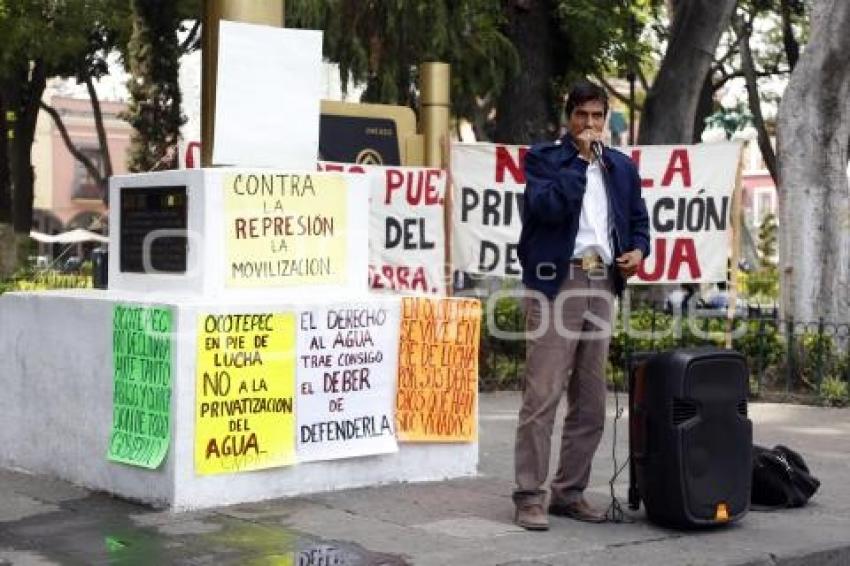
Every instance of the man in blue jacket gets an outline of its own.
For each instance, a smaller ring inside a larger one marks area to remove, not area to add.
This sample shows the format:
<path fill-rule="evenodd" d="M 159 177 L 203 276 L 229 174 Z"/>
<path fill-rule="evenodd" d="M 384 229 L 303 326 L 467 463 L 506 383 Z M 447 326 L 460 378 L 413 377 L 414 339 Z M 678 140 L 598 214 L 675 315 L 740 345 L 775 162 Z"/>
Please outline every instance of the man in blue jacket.
<path fill-rule="evenodd" d="M 541 489 L 548 475 L 551 441 L 556 409 L 566 388 L 568 407 L 562 435 L 559 466 L 550 486 L 548 513 L 591 522 L 604 522 L 605 513 L 590 506 L 583 496 L 589 477 L 592 459 L 601 438 L 605 414 L 605 373 L 611 330 L 613 295 L 621 295 L 627 279 L 635 274 L 650 251 L 649 223 L 637 168 L 627 156 L 602 145 L 602 134 L 608 109 L 607 93 L 599 87 L 584 80 L 571 88 L 565 108 L 568 133 L 559 141 L 534 146 L 525 157 L 526 188 L 518 253 L 528 294 L 525 301 L 526 313 L 527 348 L 522 407 L 519 414 L 515 451 L 516 488 L 513 495 L 516 506 L 516 524 L 531 530 L 547 530 L 548 517 L 544 510 L 545 492 Z"/>

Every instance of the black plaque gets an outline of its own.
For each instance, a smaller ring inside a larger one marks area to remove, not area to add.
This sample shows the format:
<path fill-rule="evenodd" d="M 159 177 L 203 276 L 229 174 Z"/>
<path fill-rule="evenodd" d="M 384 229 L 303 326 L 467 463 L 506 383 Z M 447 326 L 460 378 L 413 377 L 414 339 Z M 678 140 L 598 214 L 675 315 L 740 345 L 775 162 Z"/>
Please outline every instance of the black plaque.
<path fill-rule="evenodd" d="M 187 266 L 187 239 L 186 232 L 188 221 L 187 191 L 185 186 L 171 186 L 167 187 L 125 187 L 120 190 L 120 271 L 132 273 L 160 272 L 173 273 L 185 273 Z M 150 257 L 149 264 L 150 270 L 146 270 L 143 254 L 144 241 L 149 234 L 160 230 L 166 230 L 160 235 L 154 233 L 149 252 Z"/>
<path fill-rule="evenodd" d="M 322 114 L 320 118 L 320 128 L 319 151 L 321 160 L 370 165 L 400 165 L 399 137 L 395 121 L 391 119 L 381 118 Z"/>

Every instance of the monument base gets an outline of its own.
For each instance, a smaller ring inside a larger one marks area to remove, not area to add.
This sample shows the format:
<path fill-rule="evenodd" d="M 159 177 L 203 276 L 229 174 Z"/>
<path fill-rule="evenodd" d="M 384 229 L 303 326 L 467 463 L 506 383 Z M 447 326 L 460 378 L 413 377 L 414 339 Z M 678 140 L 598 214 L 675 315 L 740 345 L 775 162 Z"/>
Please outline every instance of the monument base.
<path fill-rule="evenodd" d="M 475 475 L 478 461 L 478 443 L 400 443 L 397 453 L 301 463 L 289 466 L 219 475 L 196 475 L 194 463 L 195 451 L 197 320 L 200 313 L 225 310 L 235 312 L 281 312 L 304 307 L 303 298 L 296 303 L 262 297 L 233 300 L 182 297 L 177 301 L 167 295 L 112 291 L 72 290 L 29 293 L 11 293 L 0 296 L 0 358 L 3 368 L 0 383 L 0 466 L 58 477 L 84 487 L 174 510 L 203 508 L 325 491 L 407 481 L 429 481 Z M 171 443 L 165 461 L 154 471 L 106 460 L 113 417 L 113 312 L 116 304 L 150 304 L 173 309 L 174 345 L 171 408 Z M 334 296 L 333 303 L 399 301 L 392 297 Z"/>

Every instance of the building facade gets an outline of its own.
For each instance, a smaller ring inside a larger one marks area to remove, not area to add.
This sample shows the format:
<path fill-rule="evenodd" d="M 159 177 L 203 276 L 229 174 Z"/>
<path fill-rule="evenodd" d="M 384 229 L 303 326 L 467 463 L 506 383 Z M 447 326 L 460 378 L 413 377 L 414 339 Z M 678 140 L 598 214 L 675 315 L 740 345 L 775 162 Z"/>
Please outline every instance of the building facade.
<path fill-rule="evenodd" d="M 32 155 L 35 172 L 33 229 L 48 234 L 54 234 L 76 228 L 81 228 L 101 233 L 106 233 L 106 209 L 103 190 L 80 162 L 74 158 L 62 138 L 60 131 L 48 113 L 42 110 L 39 115 Z M 48 102 L 59 114 L 74 145 L 92 160 L 102 173 L 105 168 L 99 144 L 90 100 L 53 96 Z M 103 101 L 101 105 L 113 171 L 116 175 L 126 173 L 126 157 L 130 141 L 131 127 L 118 116 L 126 108 L 123 103 Z"/>

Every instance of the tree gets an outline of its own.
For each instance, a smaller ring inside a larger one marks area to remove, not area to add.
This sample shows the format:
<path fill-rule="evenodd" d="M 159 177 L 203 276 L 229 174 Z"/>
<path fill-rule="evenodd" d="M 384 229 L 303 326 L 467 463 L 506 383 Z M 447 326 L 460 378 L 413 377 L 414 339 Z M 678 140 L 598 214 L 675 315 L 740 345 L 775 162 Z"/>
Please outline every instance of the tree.
<path fill-rule="evenodd" d="M 739 2 L 739 8 L 733 19 L 734 34 L 737 38 L 737 44 L 740 57 L 740 73 L 745 79 L 748 103 L 752 117 L 752 121 L 758 135 L 758 146 L 767 167 L 775 184 L 778 184 L 778 169 L 776 156 L 771 140 L 767 122 L 762 110 L 762 94 L 759 87 L 759 79 L 763 77 L 774 77 L 780 75 L 789 75 L 795 68 L 799 55 L 798 33 L 803 35 L 807 33 L 805 7 L 802 0 L 749 0 Z M 766 15 L 778 16 L 777 21 L 762 42 L 767 44 L 766 52 L 760 58 L 753 51 L 751 43 L 755 22 Z M 780 50 L 775 48 L 781 44 Z M 785 68 L 781 68 L 784 62 Z"/>
<path fill-rule="evenodd" d="M 0 158 L 0 204 L 4 205 L 0 217 L 0 276 L 5 275 L 17 264 L 18 244 L 29 234 L 32 222 L 34 173 L 30 156 L 39 109 L 47 78 L 66 68 L 68 61 L 86 52 L 90 28 L 108 8 L 108 0 L 91 0 L 82 6 L 45 0 L 29 2 L 4 2 L 0 0 L 0 37 L 4 38 L 0 45 L 0 99 L 10 119 L 5 125 L 8 142 Z M 17 236 L 13 236 L 3 220 L 10 221 Z"/>
<path fill-rule="evenodd" d="M 89 174 L 101 188 L 104 200 L 107 198 L 108 180 L 113 174 L 113 166 L 100 103 L 94 83 L 110 72 L 107 58 L 110 53 L 125 46 L 130 33 L 129 18 L 130 14 L 129 7 L 125 2 L 112 2 L 107 11 L 102 12 L 94 19 L 88 34 L 88 43 L 84 53 L 70 53 L 65 59 L 63 67 L 57 68 L 56 73 L 63 78 L 75 78 L 80 85 L 85 83 L 91 104 L 103 170 L 96 166 L 92 159 L 80 150 L 73 142 L 59 112 L 43 100 L 39 106 L 51 117 L 71 155 L 84 166 Z"/>
<path fill-rule="evenodd" d="M 774 266 L 773 258 L 776 254 L 777 234 L 777 227 L 776 216 L 773 214 L 768 214 L 763 219 L 759 228 L 758 247 L 759 260 L 762 266 Z"/>
<path fill-rule="evenodd" d="M 4 102 L 2 92 L 0 92 L 0 280 L 12 273 L 17 265 L 17 242 L 12 223 L 12 209 L 13 205 L 8 155 L 8 147 L 9 129 L 7 121 L 7 107 Z"/>
<path fill-rule="evenodd" d="M 500 30 L 504 17 L 498 3 L 491 0 L 417 0 L 402 2 L 365 2 L 361 0 L 289 0 L 287 4 L 287 26 L 324 30 L 324 54 L 326 58 L 339 64 L 340 76 L 344 91 L 350 81 L 367 85 L 361 102 L 407 105 L 416 110 L 418 105 L 418 65 L 430 61 L 442 61 L 452 64 L 451 96 L 452 108 L 456 115 L 466 117 L 481 127 L 493 104 L 493 93 L 497 93 L 518 64 L 516 52 Z"/>
<path fill-rule="evenodd" d="M 504 2 L 508 25 L 505 31 L 520 55 L 520 66 L 517 74 L 500 94 L 495 139 L 507 143 L 530 143 L 551 139 L 557 134 L 563 118 L 561 114 L 565 96 L 570 84 L 577 79 L 592 76 L 599 82 L 605 83 L 604 77 L 609 74 L 624 74 L 632 66 L 639 68 L 649 51 L 639 40 L 639 32 L 657 6 L 657 0 L 624 1 L 620 0 L 512 0 Z"/>
<path fill-rule="evenodd" d="M 177 155 L 176 148 L 180 134 L 180 126 L 186 121 L 181 112 L 181 95 L 178 82 L 179 58 L 182 49 L 177 36 L 181 13 L 177 2 L 151 2 L 144 0 L 132 0 L 132 32 L 128 49 L 128 65 L 131 76 L 128 84 L 131 100 L 125 117 L 135 130 L 132 135 L 128 166 L 132 172 L 145 172 L 160 168 L 172 168 L 176 165 Z"/>
<path fill-rule="evenodd" d="M 813 321 L 821 317 L 837 322 L 850 321 L 850 191 L 847 174 L 850 133 L 850 42 L 850 4 L 844 0 L 818 0 L 812 7 L 810 40 L 799 59 L 779 107 L 777 148 L 779 172 L 780 262 L 783 315 L 802 321 Z"/>
<path fill-rule="evenodd" d="M 452 64 L 451 98 L 454 115 L 470 120 L 479 138 L 493 137 L 501 142 L 518 143 L 549 139 L 557 132 L 566 84 L 571 80 L 595 72 L 601 73 L 620 68 L 631 54 L 642 52 L 630 33 L 629 22 L 645 20 L 642 15 L 659 0 L 502 0 L 455 0 L 391 2 L 352 0 L 291 0 L 287 2 L 287 25 L 325 30 L 325 57 L 338 63 L 344 86 L 349 78 L 367 85 L 362 101 L 417 106 L 417 65 L 430 60 L 441 60 Z M 494 113 L 495 124 L 486 124 Z M 421 25 L 425 17 L 430 25 Z"/>
<path fill-rule="evenodd" d="M 502 143 L 531 143 L 552 139 L 556 135 L 559 122 L 559 114 L 557 101 L 558 93 L 553 79 L 564 72 L 558 57 L 559 46 L 566 43 L 557 22 L 555 11 L 556 3 L 550 0 L 507 0 L 506 5 L 507 21 L 505 26 L 506 34 L 518 51 L 520 63 L 515 76 L 506 85 L 498 97 L 497 118 L 494 141 Z"/>
<path fill-rule="evenodd" d="M 745 278 L 747 294 L 752 298 L 776 300 L 778 292 L 778 275 L 776 266 L 773 259 L 776 253 L 777 228 L 776 217 L 772 214 L 768 214 L 762 220 L 759 230 L 758 245 L 759 267 L 753 272 L 747 274 Z"/>
<path fill-rule="evenodd" d="M 671 28 L 666 52 L 657 76 L 648 93 L 641 119 L 639 144 L 689 143 L 694 139 L 695 118 L 701 95 L 722 33 L 726 28 L 736 4 L 736 0 L 691 0 L 687 2 L 675 2 L 672 6 Z"/>
<path fill-rule="evenodd" d="M 715 112 L 703 120 L 704 125 L 711 129 L 723 129 L 727 140 L 732 139 L 733 135 L 753 123 L 753 117 L 749 110 L 749 106 L 739 102 L 735 107 L 729 108 L 722 108 Z"/>

